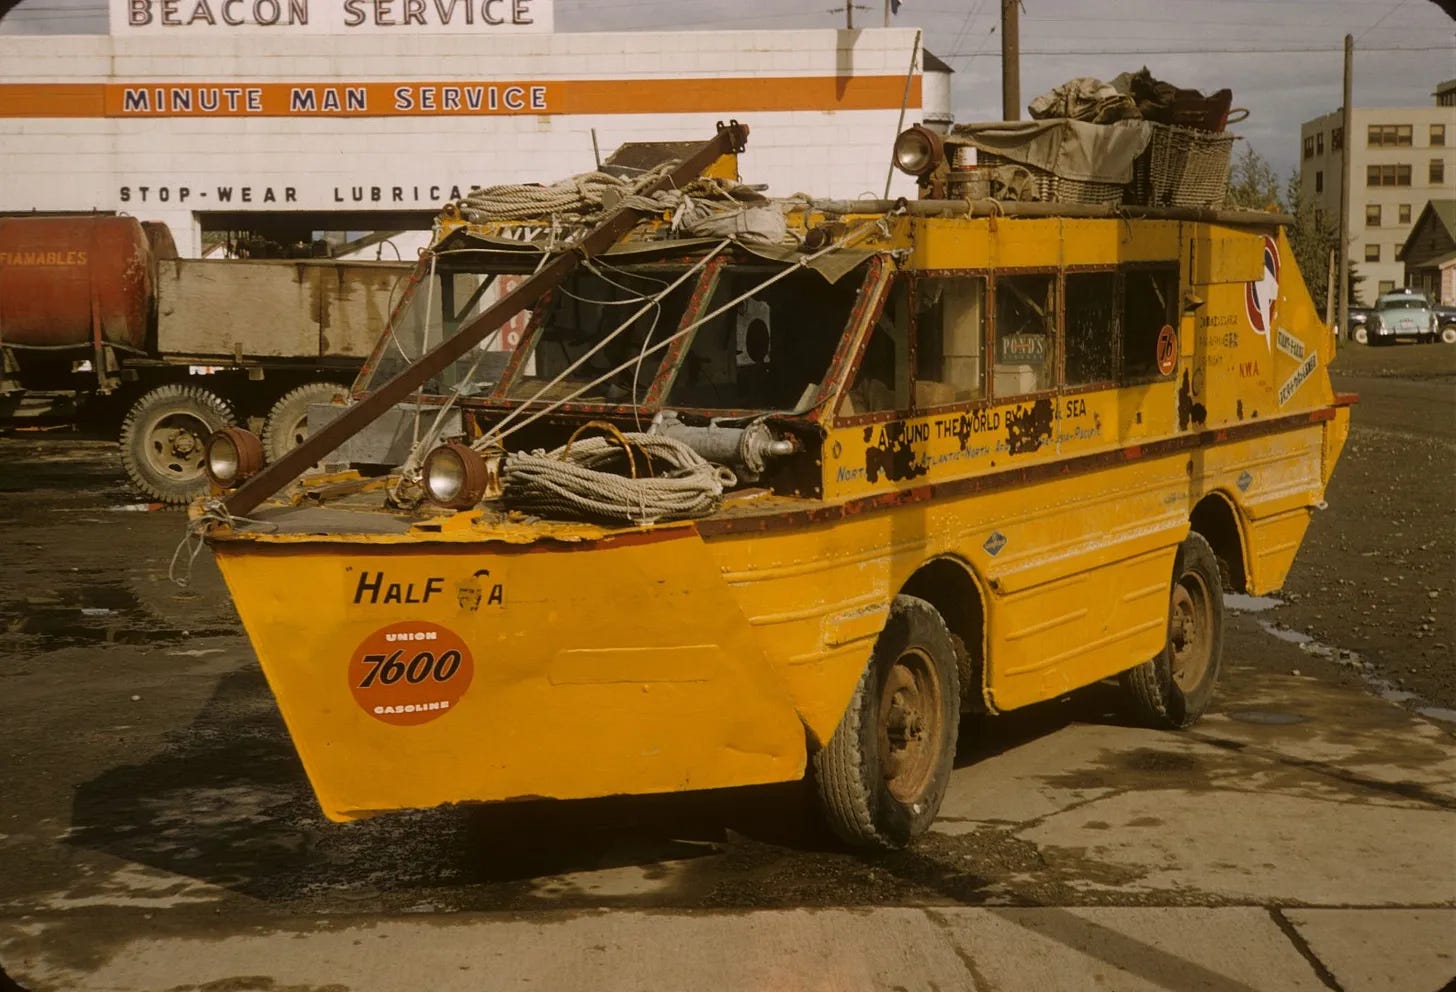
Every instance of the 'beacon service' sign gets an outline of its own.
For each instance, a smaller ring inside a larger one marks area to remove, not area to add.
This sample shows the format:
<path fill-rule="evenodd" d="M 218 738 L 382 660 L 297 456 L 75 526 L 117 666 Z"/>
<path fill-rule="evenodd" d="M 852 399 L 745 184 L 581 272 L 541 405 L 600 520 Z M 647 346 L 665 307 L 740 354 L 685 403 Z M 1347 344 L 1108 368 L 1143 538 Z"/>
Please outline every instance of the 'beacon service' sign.
<path fill-rule="evenodd" d="M 110 31 L 113 36 L 255 32 L 330 34 L 423 34 L 552 32 L 554 19 L 553 0 L 110 0 Z"/>

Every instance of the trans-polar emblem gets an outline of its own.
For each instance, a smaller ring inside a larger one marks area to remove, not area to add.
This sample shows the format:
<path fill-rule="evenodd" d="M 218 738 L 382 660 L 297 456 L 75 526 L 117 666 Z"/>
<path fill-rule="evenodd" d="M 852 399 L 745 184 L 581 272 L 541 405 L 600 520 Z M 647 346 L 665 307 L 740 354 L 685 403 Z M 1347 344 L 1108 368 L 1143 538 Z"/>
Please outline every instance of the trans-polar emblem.
<path fill-rule="evenodd" d="M 1003 549 L 1007 542 L 1006 538 L 1000 531 L 993 531 L 987 538 L 983 544 L 983 549 L 990 555 L 994 557 Z"/>

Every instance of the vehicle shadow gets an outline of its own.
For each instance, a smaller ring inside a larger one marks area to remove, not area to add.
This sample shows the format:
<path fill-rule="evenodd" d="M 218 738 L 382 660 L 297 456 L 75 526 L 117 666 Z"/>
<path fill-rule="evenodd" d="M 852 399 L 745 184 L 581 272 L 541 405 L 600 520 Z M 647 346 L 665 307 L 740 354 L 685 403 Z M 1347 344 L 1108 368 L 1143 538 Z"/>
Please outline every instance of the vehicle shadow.
<path fill-rule="evenodd" d="M 67 843 L 178 877 L 173 889 L 191 901 L 235 895 L 310 911 L 357 912 L 367 909 L 504 910 L 605 906 L 648 907 L 858 905 L 923 895 L 973 902 L 984 885 L 973 864 L 936 865 L 934 849 L 870 859 L 848 851 L 830 834 L 816 811 L 809 781 L 714 791 L 565 801 L 546 800 L 401 812 L 343 825 L 324 819 L 260 672 L 252 667 L 226 674 L 192 723 L 171 733 L 164 748 L 141 763 L 116 765 L 76 789 Z M 1095 693 L 1001 717 L 963 735 L 957 766 L 968 765 L 1106 711 Z M 917 858 L 915 871 L 886 875 L 884 859 Z"/>

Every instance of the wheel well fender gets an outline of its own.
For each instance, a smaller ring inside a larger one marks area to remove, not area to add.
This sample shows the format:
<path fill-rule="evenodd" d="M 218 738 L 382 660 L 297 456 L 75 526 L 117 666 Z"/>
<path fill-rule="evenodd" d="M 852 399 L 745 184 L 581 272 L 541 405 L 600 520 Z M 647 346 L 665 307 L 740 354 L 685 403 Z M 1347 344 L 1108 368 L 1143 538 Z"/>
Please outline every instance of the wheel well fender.
<path fill-rule="evenodd" d="M 961 707 L 963 711 L 985 711 L 988 706 L 985 698 L 986 600 L 982 582 L 968 563 L 958 557 L 946 555 L 931 559 L 920 566 L 899 590 L 900 594 L 917 597 L 930 603 L 940 614 L 957 643 L 957 666 L 961 684 Z"/>
<path fill-rule="evenodd" d="M 1205 495 L 1195 507 L 1190 518 L 1190 528 L 1201 535 L 1211 546 L 1218 561 L 1225 590 L 1232 592 L 1247 592 L 1248 577 L 1245 534 L 1235 502 L 1226 494 L 1219 490 Z"/>

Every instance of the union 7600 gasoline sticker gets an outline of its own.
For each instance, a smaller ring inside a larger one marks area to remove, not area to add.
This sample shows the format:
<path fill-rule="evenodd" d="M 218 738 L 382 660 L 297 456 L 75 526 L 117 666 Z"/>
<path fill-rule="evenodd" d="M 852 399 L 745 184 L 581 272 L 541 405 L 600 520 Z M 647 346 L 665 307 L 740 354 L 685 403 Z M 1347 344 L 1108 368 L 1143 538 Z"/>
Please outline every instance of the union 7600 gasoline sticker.
<path fill-rule="evenodd" d="M 384 626 L 365 638 L 354 651 L 349 664 L 348 675 L 354 699 L 365 712 L 386 723 L 404 726 L 422 724 L 443 716 L 458 704 L 473 679 L 473 658 L 461 636 L 440 625 L 425 621 L 405 621 Z"/>

